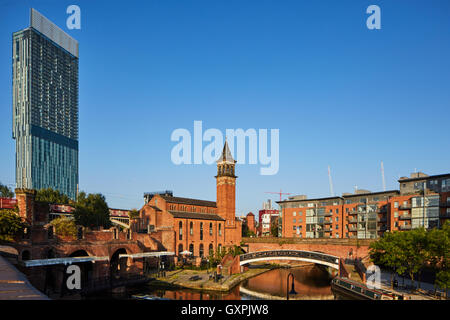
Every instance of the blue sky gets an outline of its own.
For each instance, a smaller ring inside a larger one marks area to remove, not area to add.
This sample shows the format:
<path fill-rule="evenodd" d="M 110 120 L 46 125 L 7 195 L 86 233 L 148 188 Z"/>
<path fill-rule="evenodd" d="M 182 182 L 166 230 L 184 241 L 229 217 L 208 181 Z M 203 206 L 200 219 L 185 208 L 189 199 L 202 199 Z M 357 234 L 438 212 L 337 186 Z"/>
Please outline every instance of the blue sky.
<path fill-rule="evenodd" d="M 235 0 L 131 1 L 123 2 L 101 1 L 24 1 L 0 0 L 0 181 L 9 184 L 15 183 L 15 151 L 12 137 L 11 33 L 29 26 L 29 8 L 33 7 L 80 42 L 80 137 L 80 190 L 103 193 L 111 207 L 125 208 L 140 207 L 143 203 L 143 192 L 171 189 L 177 196 L 216 200 L 215 165 L 174 165 L 169 157 L 175 143 L 169 139 L 173 130 L 183 128 L 193 131 L 193 120 L 202 120 L 204 129 L 268 128 L 280 130 L 280 170 L 275 176 L 259 175 L 260 165 L 237 165 L 237 213 L 242 214 L 258 211 L 266 198 L 277 200 L 278 196 L 264 193 L 277 190 L 314 197 L 330 196 L 327 168 L 330 164 L 335 193 L 352 192 L 355 186 L 374 191 L 382 190 L 380 161 L 384 162 L 387 189 L 398 189 L 397 179 L 417 170 L 430 174 L 448 173 L 450 160 L 448 119 L 450 115 L 450 1 L 289 1 Z M 81 9 L 81 30 L 67 30 L 66 7 L 76 3 Z M 373 3 L 381 7 L 381 30 L 368 30 L 366 8 Z"/>

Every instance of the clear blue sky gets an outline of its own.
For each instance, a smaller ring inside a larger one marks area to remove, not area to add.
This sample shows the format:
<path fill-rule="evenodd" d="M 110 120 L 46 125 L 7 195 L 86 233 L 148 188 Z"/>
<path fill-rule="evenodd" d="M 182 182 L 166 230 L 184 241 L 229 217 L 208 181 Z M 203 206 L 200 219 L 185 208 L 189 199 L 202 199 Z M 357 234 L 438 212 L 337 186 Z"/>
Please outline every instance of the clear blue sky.
<path fill-rule="evenodd" d="M 9 184 L 15 183 L 15 144 L 12 138 L 11 51 L 12 32 L 29 26 L 29 8 L 34 7 L 80 42 L 79 114 L 80 124 L 80 190 L 105 193 L 110 207 L 127 208 L 142 206 L 144 192 L 171 188 L 177 196 L 216 200 L 215 165 L 173 165 L 170 159 L 170 152 L 175 143 L 169 140 L 172 130 L 179 128 L 193 129 L 193 120 L 203 120 L 204 129 L 217 128 L 223 131 L 228 128 L 278 128 L 280 132 L 280 169 L 276 176 L 260 176 L 259 165 L 238 165 L 237 170 L 237 214 L 259 211 L 263 200 L 279 198 L 263 192 L 280 190 L 312 197 L 329 196 L 327 165 L 331 166 L 335 193 L 351 192 L 355 186 L 375 191 L 383 190 L 379 162 L 384 161 L 387 189 L 396 189 L 398 176 L 408 175 L 416 169 L 429 174 L 448 173 L 450 160 L 450 1 L 299 1 L 228 0 L 138 1 L 32 1 L 0 0 L 0 181 Z M 381 6 L 381 30 L 367 30 L 365 10 L 371 3 Z M 66 7 L 76 3 L 81 9 L 81 30 L 67 30 Z"/>

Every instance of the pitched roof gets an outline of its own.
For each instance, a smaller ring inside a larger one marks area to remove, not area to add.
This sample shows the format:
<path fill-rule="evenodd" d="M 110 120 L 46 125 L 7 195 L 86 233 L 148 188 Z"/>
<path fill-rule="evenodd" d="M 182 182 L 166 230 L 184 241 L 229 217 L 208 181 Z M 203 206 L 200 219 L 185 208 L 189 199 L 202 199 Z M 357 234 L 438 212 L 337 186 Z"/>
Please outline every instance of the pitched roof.
<path fill-rule="evenodd" d="M 222 153 L 217 162 L 227 162 L 234 163 L 236 162 L 233 158 L 230 151 L 227 141 L 226 139 L 225 142 Z"/>
<path fill-rule="evenodd" d="M 187 198 L 168 196 L 164 195 L 160 195 L 166 202 L 170 203 L 185 204 L 192 205 L 205 206 L 212 207 L 216 207 L 216 202 L 203 200 Z"/>
<path fill-rule="evenodd" d="M 176 218 L 200 219 L 205 220 L 209 220 L 224 221 L 226 220 L 216 214 L 201 213 L 189 212 L 177 211 L 173 211 L 169 210 L 168 212 Z"/>

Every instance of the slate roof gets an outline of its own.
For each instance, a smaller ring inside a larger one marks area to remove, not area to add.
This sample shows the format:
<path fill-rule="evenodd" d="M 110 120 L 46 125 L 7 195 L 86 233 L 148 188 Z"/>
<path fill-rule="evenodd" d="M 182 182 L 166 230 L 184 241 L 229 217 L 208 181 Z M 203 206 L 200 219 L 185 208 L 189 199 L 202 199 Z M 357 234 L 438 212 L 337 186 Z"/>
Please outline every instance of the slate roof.
<path fill-rule="evenodd" d="M 216 207 L 216 202 L 203 200 L 187 198 L 169 196 L 161 195 L 161 196 L 166 202 L 171 203 L 183 204 L 192 205 L 205 206 L 212 207 Z"/>
<path fill-rule="evenodd" d="M 179 211 L 175 211 L 169 210 L 168 212 L 176 218 L 198 219 L 207 220 L 224 221 L 226 220 L 216 214 L 205 213 L 187 212 Z"/>

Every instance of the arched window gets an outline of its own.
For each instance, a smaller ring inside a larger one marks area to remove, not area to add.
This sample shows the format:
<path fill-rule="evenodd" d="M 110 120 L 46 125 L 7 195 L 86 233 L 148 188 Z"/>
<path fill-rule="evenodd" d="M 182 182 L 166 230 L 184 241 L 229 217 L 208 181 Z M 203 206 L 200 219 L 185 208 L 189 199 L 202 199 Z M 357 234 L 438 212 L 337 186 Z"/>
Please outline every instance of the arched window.
<path fill-rule="evenodd" d="M 200 226 L 200 240 L 203 240 L 203 224 L 201 221 Z"/>
<path fill-rule="evenodd" d="M 190 235 L 193 235 L 193 222 L 190 222 Z"/>
<path fill-rule="evenodd" d="M 180 255 L 183 251 L 183 245 L 181 244 L 179 244 L 178 249 L 178 254 Z"/>
<path fill-rule="evenodd" d="M 194 254 L 194 246 L 195 245 L 191 244 L 189 246 L 189 250 L 191 253 L 193 257 Z"/>
<path fill-rule="evenodd" d="M 212 235 L 213 235 L 213 225 L 214 224 L 210 223 L 209 228 L 209 234 Z"/>
<path fill-rule="evenodd" d="M 209 251 L 209 255 L 212 256 L 214 254 L 213 250 L 213 246 L 212 242 L 209 246 L 209 250 L 207 251 Z"/>
<path fill-rule="evenodd" d="M 222 234 L 221 223 L 219 223 L 219 236 L 223 235 Z"/>
<path fill-rule="evenodd" d="M 204 255 L 204 246 L 205 245 L 201 244 L 200 243 L 199 252 L 200 257 L 203 257 Z"/>
<path fill-rule="evenodd" d="M 179 240 L 182 240 L 182 223 L 180 220 L 179 225 Z"/>

